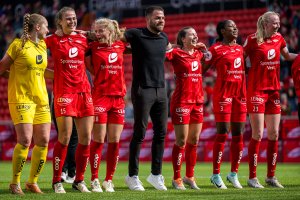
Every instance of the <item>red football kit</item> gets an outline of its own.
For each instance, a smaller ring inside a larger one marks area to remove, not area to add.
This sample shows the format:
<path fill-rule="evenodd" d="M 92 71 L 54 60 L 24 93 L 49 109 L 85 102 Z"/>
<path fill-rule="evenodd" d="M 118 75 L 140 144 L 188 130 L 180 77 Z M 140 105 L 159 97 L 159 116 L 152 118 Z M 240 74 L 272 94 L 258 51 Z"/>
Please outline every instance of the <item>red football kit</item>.
<path fill-rule="evenodd" d="M 247 109 L 246 108 L 246 94 L 245 75 L 245 71 L 243 55 L 243 50 L 242 46 L 236 44 L 232 46 L 225 45 L 221 42 L 217 42 L 209 48 L 208 55 L 205 60 L 206 64 L 214 67 L 217 71 L 217 76 L 216 81 L 213 92 L 213 108 L 215 116 L 216 122 L 245 122 Z"/>
<path fill-rule="evenodd" d="M 298 55 L 294 61 L 292 65 L 292 75 L 294 82 L 294 84 L 296 92 L 298 99 L 298 103 L 300 103 L 300 55 Z"/>
<path fill-rule="evenodd" d="M 89 44 L 92 52 L 92 63 L 94 70 L 95 76 L 94 83 L 94 87 L 92 93 L 93 95 L 95 116 L 95 123 L 113 123 L 124 124 L 124 110 L 125 106 L 124 97 L 126 93 L 126 88 L 124 76 L 123 58 L 123 54 L 126 48 L 126 44 L 121 41 L 117 41 L 110 46 L 106 44 L 96 41 Z"/>
<path fill-rule="evenodd" d="M 176 87 L 171 99 L 171 115 L 173 124 L 180 124 L 199 123 L 203 123 L 203 103 L 204 99 L 202 81 L 202 69 L 201 60 L 203 57 L 203 53 L 197 50 L 196 49 L 192 55 L 184 51 L 179 48 L 175 48 L 166 54 L 166 59 L 170 61 L 173 66 L 175 75 Z"/>
<path fill-rule="evenodd" d="M 91 116 L 94 114 L 93 107 L 93 103 L 90 92 L 90 85 L 86 73 L 86 67 L 84 61 L 85 54 L 88 48 L 87 42 L 87 38 L 81 34 L 71 35 L 65 35 L 61 37 L 54 34 L 46 38 L 47 49 L 49 48 L 54 61 L 54 87 L 53 91 L 54 95 L 54 103 L 55 113 L 56 117 L 63 116 L 71 116 L 80 117 Z"/>
<path fill-rule="evenodd" d="M 286 43 L 284 39 L 281 34 L 277 33 L 269 38 L 265 39 L 263 43 L 258 44 L 255 34 L 248 36 L 246 42 L 245 40 L 244 49 L 246 53 L 250 58 L 251 66 L 249 70 L 248 81 L 248 91 L 247 99 L 248 103 L 247 105 L 249 113 L 256 113 L 277 114 L 281 114 L 280 103 L 280 97 L 279 93 L 280 87 L 280 53 L 282 49 L 286 47 Z"/>

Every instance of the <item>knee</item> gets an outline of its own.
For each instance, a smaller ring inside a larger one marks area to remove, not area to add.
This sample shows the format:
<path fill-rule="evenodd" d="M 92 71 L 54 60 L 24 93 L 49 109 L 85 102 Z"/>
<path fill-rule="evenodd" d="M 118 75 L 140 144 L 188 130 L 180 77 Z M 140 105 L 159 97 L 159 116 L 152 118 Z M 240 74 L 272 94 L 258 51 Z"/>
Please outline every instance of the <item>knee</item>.
<path fill-rule="evenodd" d="M 18 143 L 25 147 L 29 147 L 31 143 L 31 138 L 23 137 L 19 138 L 18 137 L 17 143 Z"/>
<path fill-rule="evenodd" d="M 159 134 L 157 133 L 155 133 L 153 137 L 153 141 L 160 142 L 164 142 L 165 137 L 166 133 L 164 132 L 163 132 Z"/>
<path fill-rule="evenodd" d="M 263 132 L 255 132 L 257 133 L 252 133 L 252 138 L 258 141 L 261 141 L 262 140 Z"/>
<path fill-rule="evenodd" d="M 185 138 L 176 138 L 176 145 L 180 147 L 184 147 L 186 143 L 187 142 L 183 139 Z"/>
<path fill-rule="evenodd" d="M 268 131 L 268 138 L 269 140 L 273 140 L 274 142 L 274 140 L 278 140 L 279 135 L 279 131 L 277 130 L 270 130 L 272 131 Z"/>
<path fill-rule="evenodd" d="M 66 146 L 69 144 L 70 138 L 68 135 L 64 134 L 60 134 L 59 137 L 59 139 L 58 139 L 60 143 Z"/>
<path fill-rule="evenodd" d="M 132 141 L 136 142 L 137 143 L 142 143 L 144 139 L 145 135 L 145 132 L 134 132 L 132 139 Z"/>

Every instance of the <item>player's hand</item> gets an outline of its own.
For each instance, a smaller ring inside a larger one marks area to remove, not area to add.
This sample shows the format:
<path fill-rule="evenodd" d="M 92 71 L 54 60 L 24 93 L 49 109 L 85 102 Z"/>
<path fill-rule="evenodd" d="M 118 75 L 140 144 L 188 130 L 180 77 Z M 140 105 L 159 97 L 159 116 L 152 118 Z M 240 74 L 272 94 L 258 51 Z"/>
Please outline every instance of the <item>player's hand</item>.
<path fill-rule="evenodd" d="M 195 46 L 195 48 L 200 50 L 203 51 L 207 51 L 206 45 L 204 43 L 200 42 L 198 42 Z"/>

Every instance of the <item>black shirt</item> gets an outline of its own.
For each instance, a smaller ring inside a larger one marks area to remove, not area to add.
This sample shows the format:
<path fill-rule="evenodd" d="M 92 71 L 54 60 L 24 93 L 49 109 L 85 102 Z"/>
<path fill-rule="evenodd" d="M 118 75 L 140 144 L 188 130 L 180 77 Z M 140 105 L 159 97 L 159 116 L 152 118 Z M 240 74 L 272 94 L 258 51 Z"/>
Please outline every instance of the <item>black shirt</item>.
<path fill-rule="evenodd" d="M 151 32 L 146 28 L 134 28 L 126 31 L 125 34 L 126 40 L 130 43 L 132 51 L 133 78 L 132 87 L 140 86 L 145 88 L 146 87 L 154 87 L 161 88 L 165 87 L 164 70 L 164 64 L 165 58 L 166 48 L 169 42 L 167 36 L 163 31 L 159 34 L 155 34 Z"/>

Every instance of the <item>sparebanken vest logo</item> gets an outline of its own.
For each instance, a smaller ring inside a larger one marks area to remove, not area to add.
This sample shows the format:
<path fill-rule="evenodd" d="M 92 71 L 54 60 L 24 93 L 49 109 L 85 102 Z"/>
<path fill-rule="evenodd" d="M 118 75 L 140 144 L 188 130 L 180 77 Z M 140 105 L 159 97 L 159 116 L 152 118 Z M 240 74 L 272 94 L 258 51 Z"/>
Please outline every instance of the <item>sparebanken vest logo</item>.
<path fill-rule="evenodd" d="M 274 58 L 276 54 L 275 50 L 274 49 L 270 49 L 268 52 L 268 60 L 270 60 Z"/>
<path fill-rule="evenodd" d="M 197 61 L 193 61 L 192 64 L 192 71 L 196 71 L 197 70 L 199 66 L 198 67 L 198 62 Z"/>
<path fill-rule="evenodd" d="M 234 68 L 239 68 L 241 65 L 241 58 L 239 57 L 235 59 L 234 62 Z"/>
<path fill-rule="evenodd" d="M 36 58 L 36 64 L 41 64 L 43 62 L 43 58 L 42 55 L 37 55 Z"/>
<path fill-rule="evenodd" d="M 72 58 L 76 57 L 78 55 L 78 51 L 77 47 L 72 47 L 74 48 L 70 48 L 69 51 L 69 57 Z"/>
<path fill-rule="evenodd" d="M 110 55 L 109 53 L 108 62 L 111 63 L 112 63 L 116 62 L 118 58 L 118 54 L 116 53 L 111 53 Z"/>

